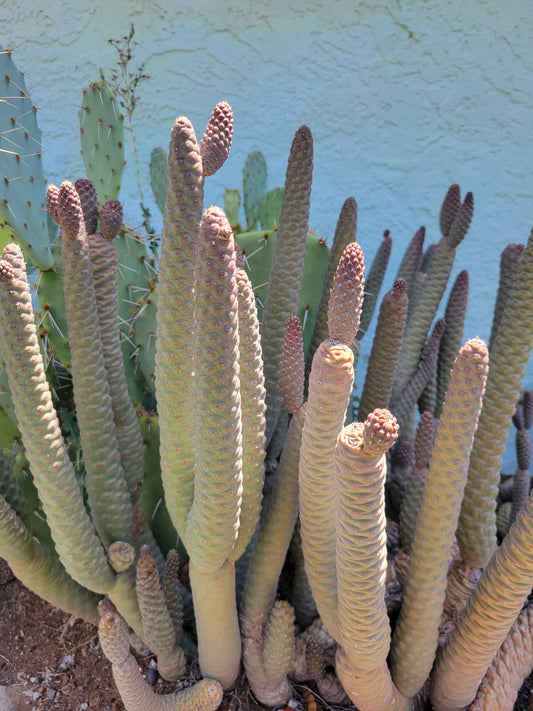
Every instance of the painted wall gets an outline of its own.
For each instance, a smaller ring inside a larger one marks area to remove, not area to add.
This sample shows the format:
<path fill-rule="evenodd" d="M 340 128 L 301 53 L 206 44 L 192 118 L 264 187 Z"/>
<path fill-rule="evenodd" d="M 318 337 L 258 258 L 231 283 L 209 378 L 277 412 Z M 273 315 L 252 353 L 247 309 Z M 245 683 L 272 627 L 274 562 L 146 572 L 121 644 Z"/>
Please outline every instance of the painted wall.
<path fill-rule="evenodd" d="M 472 291 L 465 334 L 488 338 L 501 249 L 509 242 L 525 242 L 533 222 L 533 202 L 531 132 L 533 113 L 533 5 L 521 0 L 486 0 L 438 2 L 434 0 L 392 1 L 270 0 L 227 3 L 220 0 L 182 0 L 178 3 L 135 0 L 54 0 L 47 9 L 37 9 L 35 0 L 20 0 L 16 3 L 0 2 L 0 44 L 16 47 L 15 62 L 25 70 L 44 134 L 45 171 L 53 182 L 83 174 L 77 138 L 77 115 L 83 87 L 116 64 L 117 53 L 106 40 L 126 35 L 133 21 L 138 41 L 132 67 L 143 63 L 150 80 L 138 85 L 139 103 L 134 115 L 145 201 L 151 207 L 157 229 L 162 224 L 148 184 L 149 153 L 154 145 L 166 146 L 174 115 L 188 114 L 200 135 L 217 100 L 228 99 L 236 115 L 236 130 L 231 159 L 207 187 L 207 201 L 220 203 L 225 187 L 240 187 L 244 157 L 256 147 L 268 157 L 270 187 L 282 184 L 292 135 L 299 125 L 307 122 L 315 137 L 315 172 L 310 223 L 322 237 L 331 237 L 341 204 L 351 194 L 359 203 L 359 240 L 370 260 L 385 228 L 390 228 L 394 243 L 393 259 L 397 263 L 408 240 L 422 223 L 427 227 L 428 243 L 439 239 L 438 212 L 447 187 L 454 181 L 475 194 L 475 218 L 468 236 L 458 250 L 457 269 L 469 267 Z M 128 171 L 122 193 L 127 219 L 133 224 L 140 222 L 139 201 L 130 146 Z M 395 269 L 390 267 L 386 288 L 390 288 Z M 533 387 L 531 367 L 526 386 Z"/>

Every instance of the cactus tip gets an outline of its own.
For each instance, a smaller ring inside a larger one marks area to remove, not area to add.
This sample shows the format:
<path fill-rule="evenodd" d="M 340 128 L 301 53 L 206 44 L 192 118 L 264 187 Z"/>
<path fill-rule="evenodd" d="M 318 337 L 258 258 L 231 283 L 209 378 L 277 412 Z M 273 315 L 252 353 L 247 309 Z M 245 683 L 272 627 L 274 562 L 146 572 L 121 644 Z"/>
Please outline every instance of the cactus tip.
<path fill-rule="evenodd" d="M 15 271 L 12 265 L 7 261 L 2 259 L 0 262 L 0 284 L 8 286 L 7 285 L 11 284 L 13 280 L 15 275 Z"/>
<path fill-rule="evenodd" d="M 396 419 L 389 410 L 383 408 L 375 410 L 368 415 L 364 424 L 363 437 L 363 446 L 366 453 L 371 456 L 378 456 L 387 452 L 397 439 L 399 430 L 399 426 Z"/>
<path fill-rule="evenodd" d="M 100 211 L 100 227 L 102 236 L 104 239 L 111 240 L 115 238 L 119 232 L 122 225 L 123 215 L 123 208 L 121 202 L 115 199 L 113 199 L 106 202 L 102 207 Z"/>
<path fill-rule="evenodd" d="M 223 209 L 217 206 L 211 206 L 205 210 L 201 224 L 200 233 L 200 237 L 205 240 L 216 238 L 228 240 L 233 239 L 233 231 Z"/>

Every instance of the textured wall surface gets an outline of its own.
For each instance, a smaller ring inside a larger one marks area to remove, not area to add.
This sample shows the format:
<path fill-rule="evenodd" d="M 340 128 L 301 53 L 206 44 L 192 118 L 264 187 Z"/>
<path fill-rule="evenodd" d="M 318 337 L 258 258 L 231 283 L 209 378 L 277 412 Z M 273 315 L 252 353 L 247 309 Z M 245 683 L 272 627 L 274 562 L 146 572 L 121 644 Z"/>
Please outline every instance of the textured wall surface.
<path fill-rule="evenodd" d="M 359 239 L 370 259 L 386 227 L 391 230 L 395 263 L 411 236 L 422 223 L 427 227 L 428 243 L 439 239 L 438 212 L 447 187 L 454 181 L 475 194 L 475 222 L 458 254 L 458 266 L 470 268 L 471 295 L 466 334 L 488 338 L 501 248 L 509 242 L 525 242 L 533 221 L 531 128 L 533 116 L 533 55 L 530 41 L 533 31 L 533 6 L 520 0 L 476 0 L 470 3 L 429 0 L 371 2 L 316 0 L 270 0 L 227 3 L 220 0 L 182 0 L 177 3 L 136 0 L 57 0 L 39 11 L 34 0 L 20 0 L 16 3 L 1 2 L 0 43 L 16 48 L 15 62 L 25 70 L 44 134 L 45 168 L 51 181 L 77 177 L 83 172 L 77 137 L 77 114 L 83 86 L 116 66 L 117 53 L 107 40 L 125 35 L 134 21 L 138 44 L 132 65 L 143 63 L 150 80 L 138 85 L 139 104 L 134 116 L 142 178 L 147 181 L 149 156 L 153 145 L 167 146 L 174 115 L 188 114 L 200 135 L 215 103 L 224 98 L 232 104 L 237 119 L 234 146 L 229 162 L 207 187 L 208 201 L 221 203 L 224 187 L 240 187 L 242 166 L 248 151 L 258 147 L 267 155 L 270 188 L 282 183 L 292 134 L 301 123 L 308 123 L 315 137 L 315 174 L 310 225 L 322 236 L 330 238 L 344 198 L 354 194 L 359 204 Z M 130 145 L 122 195 L 127 219 L 133 224 L 141 220 Z M 143 196 L 160 228 L 160 217 L 146 181 Z M 395 269 L 389 269 L 388 289 Z"/>

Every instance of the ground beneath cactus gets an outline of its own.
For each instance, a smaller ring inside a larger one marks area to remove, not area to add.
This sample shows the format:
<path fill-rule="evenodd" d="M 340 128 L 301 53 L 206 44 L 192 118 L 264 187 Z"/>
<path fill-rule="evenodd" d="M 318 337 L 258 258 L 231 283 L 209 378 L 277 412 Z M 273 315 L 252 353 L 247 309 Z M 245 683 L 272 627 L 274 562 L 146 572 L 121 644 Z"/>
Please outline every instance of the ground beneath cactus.
<path fill-rule="evenodd" d="M 87 709 L 98 711 L 125 711 L 114 685 L 110 665 L 100 649 L 96 628 L 79 620 L 69 626 L 69 616 L 40 599 L 14 578 L 4 562 L 0 558 L 0 711 L 83 711 Z M 256 703 L 244 680 L 225 698 L 221 707 L 222 711 L 264 711 L 264 707 Z M 153 689 L 166 693 L 191 682 L 190 678 L 173 685 L 159 679 Z M 150 658 L 138 657 L 139 665 L 146 675 L 150 665 Z M 295 706 L 295 711 L 306 709 L 308 705 L 303 700 Z"/>
<path fill-rule="evenodd" d="M 79 620 L 71 625 L 69 616 L 40 599 L 14 578 L 4 561 L 0 557 L 0 711 L 125 711 L 112 679 L 111 667 L 100 648 L 96 628 Z M 241 679 L 236 688 L 224 697 L 220 711 L 267 711 L 256 702 L 245 680 Z M 353 706 L 333 708 L 315 699 L 312 690 L 300 686 L 295 688 L 294 700 L 290 702 L 292 711 L 355 711 Z M 533 711 L 533 674 L 523 687 L 514 711 Z M 173 684 L 168 683 L 159 678 L 155 683 L 154 690 L 160 693 L 166 693 L 194 682 L 194 667 L 191 676 Z M 149 673 L 151 658 L 137 657 L 144 675 Z"/>

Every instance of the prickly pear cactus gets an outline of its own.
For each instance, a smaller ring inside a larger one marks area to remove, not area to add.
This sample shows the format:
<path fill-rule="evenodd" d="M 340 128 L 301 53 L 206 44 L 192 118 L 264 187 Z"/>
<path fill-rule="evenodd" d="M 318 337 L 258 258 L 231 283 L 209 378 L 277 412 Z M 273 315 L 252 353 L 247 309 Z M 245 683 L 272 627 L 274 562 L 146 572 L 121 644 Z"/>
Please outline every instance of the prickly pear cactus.
<path fill-rule="evenodd" d="M 243 185 L 244 205 L 247 227 L 247 231 L 251 231 L 255 229 L 258 221 L 260 204 L 266 193 L 267 179 L 267 168 L 265 159 L 263 155 L 260 151 L 256 150 L 249 154 L 246 160 L 243 170 Z"/>
<path fill-rule="evenodd" d="M 156 203 L 161 212 L 164 213 L 166 197 L 166 190 L 168 162 L 167 156 L 164 150 L 160 147 L 154 147 L 151 153 L 150 162 L 150 180 L 152 189 Z"/>
<path fill-rule="evenodd" d="M 279 187 L 266 192 L 259 205 L 258 212 L 258 217 L 262 230 L 269 230 L 273 229 L 278 225 L 281 211 L 284 189 Z"/>
<path fill-rule="evenodd" d="M 100 204 L 108 200 L 117 198 L 119 193 L 124 162 L 124 134 L 123 117 L 118 110 L 113 93 L 104 80 L 92 84 L 83 91 L 82 106 L 78 113 L 80 128 L 81 151 L 85 165 L 88 178 L 93 182 L 98 194 L 98 200 Z"/>
<path fill-rule="evenodd" d="M 46 188 L 41 157 L 41 132 L 36 121 L 36 110 L 27 91 L 23 74 L 15 67 L 10 50 L 0 50 L 0 177 L 3 178 L 0 193 L 0 243 L 3 245 L 13 238 L 19 242 L 24 251 L 26 259 L 30 259 L 39 269 L 47 270 L 54 266 L 47 226 L 45 199 Z"/>

